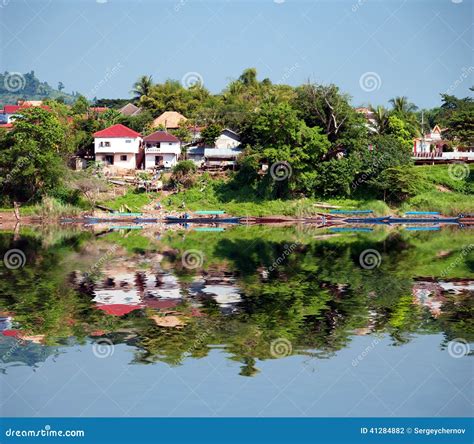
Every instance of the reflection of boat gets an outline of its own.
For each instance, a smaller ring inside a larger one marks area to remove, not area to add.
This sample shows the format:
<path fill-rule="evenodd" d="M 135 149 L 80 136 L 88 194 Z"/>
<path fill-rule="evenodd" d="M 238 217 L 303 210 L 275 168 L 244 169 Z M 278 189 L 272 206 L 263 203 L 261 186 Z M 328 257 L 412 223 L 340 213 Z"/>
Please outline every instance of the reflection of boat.
<path fill-rule="evenodd" d="M 186 213 L 181 216 L 168 216 L 164 218 L 167 223 L 193 223 L 206 224 L 210 223 L 215 224 L 220 223 L 231 224 L 235 224 L 240 223 L 241 217 L 221 217 L 226 213 L 223 211 L 197 211 L 191 215 Z"/>

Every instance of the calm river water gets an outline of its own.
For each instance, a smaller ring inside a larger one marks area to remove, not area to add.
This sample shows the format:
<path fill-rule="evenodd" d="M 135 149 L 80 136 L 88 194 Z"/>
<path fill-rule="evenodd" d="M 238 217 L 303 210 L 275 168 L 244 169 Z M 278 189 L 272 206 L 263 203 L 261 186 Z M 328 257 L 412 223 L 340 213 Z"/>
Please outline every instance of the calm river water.
<path fill-rule="evenodd" d="M 380 229 L 356 233 L 294 227 L 236 227 L 218 231 L 157 227 L 107 229 L 99 226 L 94 228 L 72 227 L 22 228 L 17 232 L 0 231 L 0 400 L 0 414 L 4 416 L 469 416 L 473 414 L 474 272 L 474 237 L 472 231 L 451 228 L 430 232 Z"/>

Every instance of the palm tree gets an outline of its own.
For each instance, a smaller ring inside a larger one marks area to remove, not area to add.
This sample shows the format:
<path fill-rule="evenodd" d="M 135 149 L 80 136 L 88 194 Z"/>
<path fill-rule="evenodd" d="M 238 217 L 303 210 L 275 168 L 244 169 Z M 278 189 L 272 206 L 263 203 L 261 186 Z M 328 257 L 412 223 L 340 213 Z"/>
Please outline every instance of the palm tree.
<path fill-rule="evenodd" d="M 373 114 L 374 126 L 378 134 L 381 135 L 385 134 L 387 132 L 389 124 L 389 111 L 385 107 L 381 106 L 377 106 L 376 108 L 370 107 L 370 109 Z"/>
<path fill-rule="evenodd" d="M 150 92 L 153 85 L 152 77 L 151 75 L 149 76 L 143 75 L 134 83 L 133 88 L 130 92 L 135 95 L 134 99 L 139 99 L 143 96 L 148 96 Z"/>
<path fill-rule="evenodd" d="M 418 107 L 414 104 L 408 101 L 408 98 L 405 96 L 399 96 L 389 100 L 389 103 L 391 103 L 394 111 L 399 113 L 402 114 L 407 114 L 412 113 L 418 109 Z"/>

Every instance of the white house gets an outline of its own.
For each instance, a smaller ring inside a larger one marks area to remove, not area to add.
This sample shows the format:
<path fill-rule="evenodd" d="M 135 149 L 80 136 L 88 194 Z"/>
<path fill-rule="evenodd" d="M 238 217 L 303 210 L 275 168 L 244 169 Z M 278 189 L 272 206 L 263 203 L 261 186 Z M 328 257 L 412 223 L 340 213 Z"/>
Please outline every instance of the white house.
<path fill-rule="evenodd" d="M 227 128 L 223 130 L 219 136 L 215 141 L 215 148 L 226 148 L 230 149 L 235 148 L 240 145 L 240 139 L 239 134 Z"/>
<path fill-rule="evenodd" d="M 4 105 L 4 108 L 0 112 L 0 122 L 3 124 L 9 124 L 13 123 L 18 114 L 27 109 L 31 107 L 36 106 L 40 107 L 46 110 L 50 110 L 49 106 L 44 106 L 41 101 L 36 101 L 24 102 L 26 101 L 20 102 L 20 100 L 18 105 Z"/>
<path fill-rule="evenodd" d="M 94 145 L 95 157 L 97 161 L 101 161 L 108 165 L 112 165 L 120 169 L 135 169 L 139 163 L 139 155 L 142 139 L 141 134 L 121 124 L 117 124 L 100 131 L 94 133 Z"/>
<path fill-rule="evenodd" d="M 165 131 L 157 131 L 143 138 L 145 153 L 145 169 L 152 169 L 156 167 L 161 168 L 171 168 L 175 166 L 181 153 L 181 143 L 179 139 L 173 135 Z"/>

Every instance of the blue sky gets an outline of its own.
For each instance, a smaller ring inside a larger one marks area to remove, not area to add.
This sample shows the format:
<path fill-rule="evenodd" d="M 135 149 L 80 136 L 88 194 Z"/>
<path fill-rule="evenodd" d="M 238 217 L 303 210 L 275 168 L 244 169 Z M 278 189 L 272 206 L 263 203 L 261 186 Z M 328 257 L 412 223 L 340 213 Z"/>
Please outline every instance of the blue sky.
<path fill-rule="evenodd" d="M 440 102 L 439 93 L 448 91 L 458 96 L 469 95 L 468 88 L 474 84 L 473 39 L 473 0 L 350 0 L 330 1 L 302 0 L 154 0 L 0 0 L 0 69 L 18 72 L 34 71 L 38 77 L 56 87 L 58 81 L 63 81 L 67 91 L 78 91 L 89 97 L 129 97 L 130 87 L 140 74 L 151 74 L 156 81 L 202 78 L 205 86 L 214 92 L 219 92 L 232 78 L 236 78 L 245 67 L 256 67 L 260 78 L 269 77 L 273 82 L 297 85 L 309 79 L 323 83 L 335 83 L 352 96 L 354 105 L 370 104 L 385 104 L 394 95 L 405 95 L 421 107 L 437 106 Z"/>

